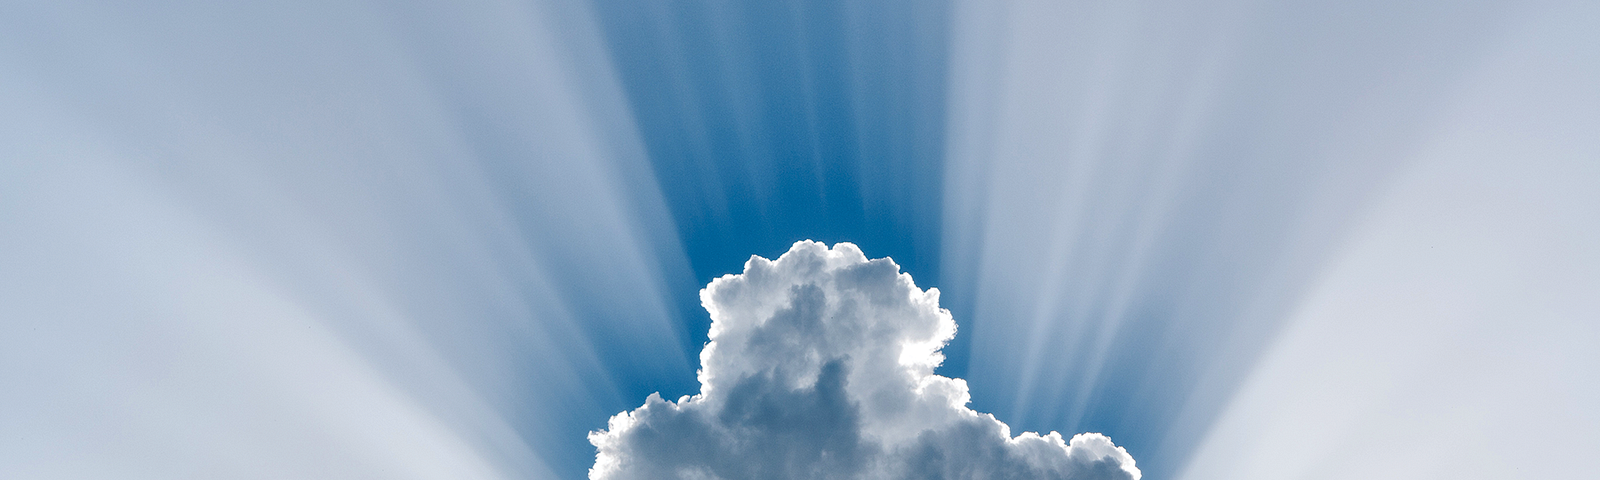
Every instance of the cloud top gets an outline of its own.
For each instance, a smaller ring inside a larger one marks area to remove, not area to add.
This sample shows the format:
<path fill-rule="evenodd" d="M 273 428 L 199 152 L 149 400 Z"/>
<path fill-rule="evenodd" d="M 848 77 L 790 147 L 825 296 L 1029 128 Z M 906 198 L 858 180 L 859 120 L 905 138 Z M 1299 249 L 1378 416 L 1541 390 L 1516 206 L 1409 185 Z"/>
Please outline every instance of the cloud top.
<path fill-rule="evenodd" d="M 939 307 L 938 289 L 921 290 L 890 258 L 868 259 L 853 243 L 839 243 L 831 249 L 820 243 L 802 240 L 775 261 L 753 255 L 742 274 L 719 277 L 701 291 L 701 301 L 711 316 L 710 341 L 701 353 L 700 394 L 668 402 L 653 393 L 640 408 L 613 416 L 607 429 L 588 436 L 599 452 L 589 478 L 611 480 L 658 478 L 703 479 L 878 478 L 898 479 L 1041 478 L 1084 480 L 1136 480 L 1141 477 L 1132 457 L 1102 434 L 1084 433 L 1067 440 L 1055 431 L 1043 436 L 1030 431 L 1013 437 L 1004 422 L 965 407 L 970 398 L 965 381 L 932 374 L 944 358 L 940 351 L 956 332 L 950 313 Z"/>

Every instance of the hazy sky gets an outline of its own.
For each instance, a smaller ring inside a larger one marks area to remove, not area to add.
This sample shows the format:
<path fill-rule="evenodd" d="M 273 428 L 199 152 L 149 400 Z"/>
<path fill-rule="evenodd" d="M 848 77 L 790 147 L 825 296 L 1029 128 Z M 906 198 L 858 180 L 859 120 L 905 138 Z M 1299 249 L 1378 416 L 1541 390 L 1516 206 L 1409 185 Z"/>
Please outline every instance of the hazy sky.
<path fill-rule="evenodd" d="M 868 258 L 889 257 L 922 288 L 937 287 L 958 329 L 936 374 L 966 380 L 974 409 L 1021 431 L 1102 432 L 1131 455 L 1147 478 L 1539 478 L 1584 476 L 1586 453 L 1600 450 L 1600 353 L 1600 97 L 1600 9 L 1591 2 L 870 2 L 284 2 L 230 3 L 0 2 L 0 386 L 0 478 L 580 478 L 596 459 L 587 435 L 657 392 L 667 400 L 702 391 L 696 373 L 711 322 L 697 292 L 718 276 L 742 272 L 751 254 L 775 259 L 800 239 L 855 243 Z"/>

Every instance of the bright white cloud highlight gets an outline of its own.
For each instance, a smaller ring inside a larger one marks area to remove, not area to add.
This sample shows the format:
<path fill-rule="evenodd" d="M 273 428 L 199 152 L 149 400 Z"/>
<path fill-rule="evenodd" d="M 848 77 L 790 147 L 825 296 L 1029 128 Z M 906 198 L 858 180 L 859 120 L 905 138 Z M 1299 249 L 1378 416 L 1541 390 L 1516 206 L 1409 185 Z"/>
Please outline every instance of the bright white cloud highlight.
<path fill-rule="evenodd" d="M 830 249 L 819 243 L 802 240 L 775 261 L 752 256 L 742 274 L 721 276 L 700 292 L 703 304 L 711 314 L 710 341 L 701 354 L 701 393 L 671 402 L 652 394 L 641 408 L 612 417 L 608 429 L 589 435 L 598 452 L 591 479 L 665 478 L 1017 478 L 1138 479 L 1141 475 L 1129 453 L 1098 433 L 1079 434 L 1067 441 L 1059 433 L 1011 435 L 1006 423 L 965 407 L 970 398 L 965 381 L 932 374 L 943 358 L 940 349 L 955 335 L 955 324 L 948 311 L 940 308 L 938 289 L 921 290 L 890 258 L 868 260 L 854 244 L 841 243 Z"/>

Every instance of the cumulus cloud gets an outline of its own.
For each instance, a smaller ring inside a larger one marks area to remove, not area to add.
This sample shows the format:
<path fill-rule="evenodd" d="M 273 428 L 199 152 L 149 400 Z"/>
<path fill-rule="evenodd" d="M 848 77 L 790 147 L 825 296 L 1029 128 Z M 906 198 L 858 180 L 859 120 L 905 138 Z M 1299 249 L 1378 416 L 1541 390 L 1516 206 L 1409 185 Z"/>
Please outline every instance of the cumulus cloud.
<path fill-rule="evenodd" d="M 1088 432 L 1066 440 L 1059 433 L 1011 435 L 1006 424 L 965 407 L 970 398 L 965 381 L 932 374 L 943 359 L 940 349 L 955 335 L 955 324 L 948 311 L 940 308 L 938 289 L 922 290 L 888 258 L 869 260 L 854 244 L 840 243 L 830 249 L 819 243 L 802 240 L 775 261 L 752 256 L 742 274 L 719 277 L 701 291 L 702 304 L 711 313 L 710 341 L 701 353 L 700 394 L 669 401 L 653 393 L 640 408 L 611 417 L 607 430 L 590 433 L 589 440 L 599 449 L 590 479 L 750 479 L 841 478 L 1138 480 L 1141 475 L 1132 458 L 1103 435 Z"/>

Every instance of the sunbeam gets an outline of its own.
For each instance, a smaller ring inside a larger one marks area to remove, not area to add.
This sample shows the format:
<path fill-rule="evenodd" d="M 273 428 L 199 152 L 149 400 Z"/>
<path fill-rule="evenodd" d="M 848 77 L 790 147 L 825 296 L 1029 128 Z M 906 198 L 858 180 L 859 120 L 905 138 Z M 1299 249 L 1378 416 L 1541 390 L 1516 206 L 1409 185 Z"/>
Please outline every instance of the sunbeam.
<path fill-rule="evenodd" d="M 1600 449 L 1600 415 L 1592 407 L 1600 403 L 1600 352 L 1592 345 L 1600 336 L 1600 252 L 1600 139 L 1593 134 L 1600 130 L 1600 54 L 1591 26 L 1600 20 L 1600 7 L 1545 4 L 1510 17 L 1514 24 L 1450 95 L 1449 107 L 1405 171 L 1381 195 L 1307 295 L 1208 434 L 1181 479 L 1371 478 L 1582 478 L 1592 468 L 1581 459 Z"/>
<path fill-rule="evenodd" d="M 1319 272 L 1373 191 L 1418 148 L 1420 128 L 1440 115 L 1441 91 L 1485 49 L 1483 32 L 1498 29 L 1500 6 L 1416 4 L 1386 8 L 1376 3 L 1292 4 L 1147 2 L 1109 4 L 1044 2 L 964 3 L 955 8 L 945 204 L 944 288 L 955 298 L 970 296 L 972 341 L 968 369 L 977 405 L 1023 427 L 1105 432 L 1130 449 L 1147 473 L 1160 479 L 1174 474 Z M 984 398 L 1010 399 L 985 405 Z"/>
<path fill-rule="evenodd" d="M 579 478 L 1047 477 L 1100 478 L 1581 478 L 1594 444 L 1600 273 L 1600 136 L 1600 11 L 1588 1 L 1129 1 L 823 0 L 630 2 L 615 0 L 136 2 L 14 0 L 0 4 L 0 478 Z"/>
<path fill-rule="evenodd" d="M 4 476 L 11 477 L 368 477 L 544 477 L 580 474 L 591 451 L 582 436 L 639 395 L 693 379 L 669 281 L 692 281 L 616 83 L 585 10 L 552 4 L 413 5 L 384 7 L 347 3 L 205 8 L 182 4 L 74 5 L 43 3 L 7 6 L 3 28 L 4 136 L 4 311 Z"/>

